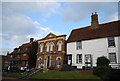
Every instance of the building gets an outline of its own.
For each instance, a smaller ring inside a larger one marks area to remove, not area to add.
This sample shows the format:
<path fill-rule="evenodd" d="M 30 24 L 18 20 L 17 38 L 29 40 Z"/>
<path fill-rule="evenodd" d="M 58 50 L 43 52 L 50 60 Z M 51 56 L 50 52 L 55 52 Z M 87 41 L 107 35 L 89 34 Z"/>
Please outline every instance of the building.
<path fill-rule="evenodd" d="M 30 51 L 31 46 L 33 41 L 33 37 L 32 39 L 31 37 L 30 42 L 23 44 L 17 48 L 14 49 L 12 53 L 11 51 L 11 53 L 7 55 L 9 59 L 9 66 L 10 68 L 15 67 L 17 67 L 21 69 L 22 70 L 23 70 L 28 67 L 28 62 Z"/>
<path fill-rule="evenodd" d="M 8 70 L 8 68 L 9 64 L 8 59 L 6 55 L 0 55 L 2 63 L 1 62 L 3 72 L 4 70 Z"/>
<path fill-rule="evenodd" d="M 106 23 L 102 24 L 99 24 L 98 19 L 98 15 L 95 11 L 95 13 L 92 13 L 91 18 L 91 25 L 86 27 L 76 29 L 72 30 L 72 31 L 67 41 L 67 60 L 69 65 L 77 67 L 77 69 L 82 69 L 87 68 L 85 69 L 96 67 L 97 58 L 103 56 L 107 57 L 110 61 L 110 64 L 112 68 L 120 68 L 120 49 L 119 51 L 120 45 L 120 28 L 119 23 L 120 25 L 120 20 Z"/>
<path fill-rule="evenodd" d="M 38 48 L 37 57 L 36 66 L 37 70 L 39 68 L 46 70 L 49 69 L 53 69 L 60 70 L 62 67 L 64 61 L 65 53 L 65 43 L 66 35 L 55 36 L 57 35 L 50 33 L 46 36 L 46 37 L 39 40 L 38 41 Z"/>

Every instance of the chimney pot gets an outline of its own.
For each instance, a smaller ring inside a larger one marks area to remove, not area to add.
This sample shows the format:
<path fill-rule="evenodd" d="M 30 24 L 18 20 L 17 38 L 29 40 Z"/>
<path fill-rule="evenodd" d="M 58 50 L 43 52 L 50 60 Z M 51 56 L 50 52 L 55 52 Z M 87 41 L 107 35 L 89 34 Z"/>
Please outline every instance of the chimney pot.
<path fill-rule="evenodd" d="M 35 38 L 30 38 L 30 43 L 32 43 L 34 39 Z"/>

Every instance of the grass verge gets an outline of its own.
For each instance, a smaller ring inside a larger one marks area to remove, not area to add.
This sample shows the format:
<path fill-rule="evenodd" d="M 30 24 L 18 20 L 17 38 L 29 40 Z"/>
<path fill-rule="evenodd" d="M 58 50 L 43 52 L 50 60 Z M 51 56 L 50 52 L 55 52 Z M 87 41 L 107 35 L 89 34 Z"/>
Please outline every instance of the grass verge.
<path fill-rule="evenodd" d="M 83 74 L 83 73 L 75 71 L 68 71 L 64 72 L 56 71 L 52 71 L 48 72 L 44 72 L 46 73 L 41 72 L 37 73 L 37 74 L 32 76 L 31 79 L 96 79 L 100 80 L 100 78 L 94 75 Z"/>
<path fill-rule="evenodd" d="M 26 73 L 2 73 L 2 76 L 13 77 L 19 78 L 20 77 L 24 76 Z"/>

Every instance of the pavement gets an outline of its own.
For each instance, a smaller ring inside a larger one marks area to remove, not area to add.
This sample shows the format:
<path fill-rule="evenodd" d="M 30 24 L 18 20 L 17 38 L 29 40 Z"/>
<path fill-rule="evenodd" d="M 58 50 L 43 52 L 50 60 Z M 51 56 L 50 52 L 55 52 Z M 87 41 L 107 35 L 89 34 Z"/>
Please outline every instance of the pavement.
<path fill-rule="evenodd" d="M 9 77 L 3 76 L 2 79 L 2 81 L 31 81 L 29 80 L 23 80 L 11 77 Z"/>
<path fill-rule="evenodd" d="M 2 79 L 2 81 L 102 81 L 100 80 L 87 80 L 83 79 L 85 80 L 77 79 L 30 79 L 24 80 L 11 77 L 7 77 L 3 76 Z"/>

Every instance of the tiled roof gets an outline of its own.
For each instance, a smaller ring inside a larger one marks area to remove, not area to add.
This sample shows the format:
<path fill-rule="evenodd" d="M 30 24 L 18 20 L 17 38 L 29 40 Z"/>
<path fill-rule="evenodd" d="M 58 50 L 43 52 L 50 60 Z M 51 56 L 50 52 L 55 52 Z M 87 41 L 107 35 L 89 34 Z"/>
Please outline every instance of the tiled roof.
<path fill-rule="evenodd" d="M 99 28 L 93 29 L 92 30 L 91 26 L 86 27 L 72 30 L 72 31 L 67 41 L 68 42 L 72 42 L 82 40 L 87 40 L 91 39 L 100 38 L 114 36 L 120 36 L 120 28 L 119 23 L 120 25 L 120 20 L 116 21 L 103 24 L 99 24 Z"/>
<path fill-rule="evenodd" d="M 15 48 L 13 52 L 11 54 L 23 53 L 28 52 L 29 52 L 30 49 L 29 48 L 31 45 L 30 43 L 24 43 L 26 44 L 21 44 L 23 45 L 19 46 L 19 48 Z M 27 51 L 26 48 L 28 48 L 28 49 Z M 19 50 L 20 48 L 20 52 Z"/>

